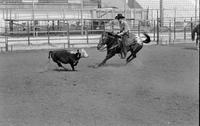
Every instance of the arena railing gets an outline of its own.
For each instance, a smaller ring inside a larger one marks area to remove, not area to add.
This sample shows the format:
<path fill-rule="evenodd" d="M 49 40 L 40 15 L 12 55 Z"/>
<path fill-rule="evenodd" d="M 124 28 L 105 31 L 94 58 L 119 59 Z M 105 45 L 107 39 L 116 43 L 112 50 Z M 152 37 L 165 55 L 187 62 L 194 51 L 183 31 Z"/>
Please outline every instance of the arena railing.
<path fill-rule="evenodd" d="M 96 45 L 100 37 L 100 34 L 108 29 L 105 28 L 105 24 L 113 19 L 84 19 L 82 27 L 80 19 L 52 19 L 54 20 L 48 19 L 50 20 L 40 20 L 37 22 L 30 20 L 13 20 L 14 24 L 11 23 L 12 20 L 6 20 L 6 24 L 4 36 L 2 40 L 4 44 L 3 44 L 7 51 L 14 49 L 15 46 L 20 46 L 43 45 L 47 45 L 51 46 L 58 45 L 63 45 L 62 48 L 68 48 L 75 47 L 78 45 Z M 196 23 L 191 20 L 185 20 L 181 22 L 177 22 L 174 18 L 174 20 L 165 21 L 161 27 L 159 19 L 155 20 L 137 20 L 129 19 L 128 21 L 131 27 L 131 32 L 139 35 L 143 32 L 147 32 L 151 36 L 151 40 L 154 41 L 158 44 L 168 43 L 169 44 L 174 44 L 175 41 L 179 39 L 182 40 L 187 40 L 191 39 L 191 30 Z M 116 32 L 118 29 L 118 27 L 115 27 Z M 34 25 L 32 24 L 37 23 Z"/>

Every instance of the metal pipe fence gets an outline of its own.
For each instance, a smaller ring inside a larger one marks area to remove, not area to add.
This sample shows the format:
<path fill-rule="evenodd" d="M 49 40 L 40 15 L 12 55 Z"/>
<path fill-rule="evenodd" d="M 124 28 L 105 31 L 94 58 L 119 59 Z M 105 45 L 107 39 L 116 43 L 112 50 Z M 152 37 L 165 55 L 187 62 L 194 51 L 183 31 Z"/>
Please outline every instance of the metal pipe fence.
<path fill-rule="evenodd" d="M 79 45 L 85 46 L 92 45 L 97 45 L 101 33 L 108 30 L 105 25 L 108 22 L 113 19 L 84 19 L 83 30 L 79 19 L 69 19 L 71 20 L 63 19 L 49 19 L 47 20 L 39 20 L 35 21 L 29 20 L 5 20 L 5 27 L 3 32 L 0 37 L 0 43 L 1 51 L 11 51 L 17 46 L 24 46 L 29 47 L 39 45 L 45 45 L 51 47 L 58 45 L 62 48 L 71 48 L 75 47 Z M 162 27 L 160 23 L 159 18 L 156 20 L 139 20 L 127 19 L 128 22 L 131 28 L 131 32 L 135 34 L 141 35 L 142 32 L 147 32 L 151 36 L 151 40 L 157 44 L 174 44 L 178 41 L 184 42 L 191 39 L 191 31 L 197 23 L 192 20 L 192 17 L 190 20 L 186 19 L 181 22 L 176 20 L 176 18 L 163 22 Z M 114 31 L 119 31 L 119 26 L 114 27 Z M 83 32 L 83 35 L 80 34 Z"/>

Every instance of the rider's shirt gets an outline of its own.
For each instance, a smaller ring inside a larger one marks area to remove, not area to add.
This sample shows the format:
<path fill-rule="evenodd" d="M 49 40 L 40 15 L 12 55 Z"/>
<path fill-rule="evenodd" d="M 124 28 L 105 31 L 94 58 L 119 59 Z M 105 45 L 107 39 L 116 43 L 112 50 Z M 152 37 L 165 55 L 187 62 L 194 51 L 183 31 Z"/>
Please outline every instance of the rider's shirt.
<path fill-rule="evenodd" d="M 123 34 L 129 31 L 130 29 L 128 24 L 127 21 L 123 20 L 120 22 L 119 21 L 120 33 L 121 34 Z"/>

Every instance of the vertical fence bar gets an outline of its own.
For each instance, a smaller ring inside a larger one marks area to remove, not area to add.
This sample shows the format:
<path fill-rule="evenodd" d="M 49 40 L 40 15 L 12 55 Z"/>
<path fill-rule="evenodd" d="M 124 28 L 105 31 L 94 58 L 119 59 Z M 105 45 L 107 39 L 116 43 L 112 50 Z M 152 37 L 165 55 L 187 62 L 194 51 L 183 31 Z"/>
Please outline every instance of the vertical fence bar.
<path fill-rule="evenodd" d="M 159 22 L 158 13 L 158 9 L 157 11 L 157 46 L 159 43 Z"/>
<path fill-rule="evenodd" d="M 49 21 L 48 19 L 47 28 L 47 34 L 48 40 L 48 44 L 50 44 L 50 40 L 49 29 Z"/>
<path fill-rule="evenodd" d="M 88 27 L 86 27 L 86 34 L 87 44 L 89 44 L 89 40 L 88 33 Z"/>
<path fill-rule="evenodd" d="M 157 21 L 157 44 L 159 44 L 159 21 Z"/>
<path fill-rule="evenodd" d="M 138 25 L 138 36 L 140 36 L 140 24 L 141 24 L 139 20 Z"/>
<path fill-rule="evenodd" d="M 191 19 L 191 37 L 192 39 L 192 34 L 193 26 L 192 17 Z"/>
<path fill-rule="evenodd" d="M 153 31 L 153 36 L 155 42 L 155 40 L 156 28 L 155 21 L 154 19 L 154 24 L 153 28 L 154 26 Z"/>
<path fill-rule="evenodd" d="M 60 20 L 57 20 L 57 28 L 60 32 Z"/>
<path fill-rule="evenodd" d="M 171 44 L 171 21 L 170 19 L 169 26 L 169 44 Z"/>
<path fill-rule="evenodd" d="M 185 26 L 186 21 L 184 19 L 184 40 L 186 40 L 186 24 Z"/>
<path fill-rule="evenodd" d="M 114 22 L 112 22 L 111 27 L 111 32 L 114 32 Z M 104 27 L 103 25 L 104 29 L 104 33 L 105 31 L 105 20 L 104 23 Z"/>
<path fill-rule="evenodd" d="M 67 41 L 68 45 L 68 48 L 70 48 L 70 38 L 69 27 L 69 23 L 67 21 L 67 37 L 68 43 Z"/>
<path fill-rule="evenodd" d="M 103 32 L 105 33 L 106 28 L 105 23 L 105 22 L 104 20 L 103 27 Z M 114 32 L 114 26 L 112 24 L 111 28 L 112 26 L 112 32 Z"/>
<path fill-rule="evenodd" d="M 30 32 L 29 21 L 27 21 L 27 32 L 28 36 L 27 34 L 28 38 L 28 45 L 30 45 Z"/>
<path fill-rule="evenodd" d="M 7 29 L 8 31 L 7 25 L 7 21 L 5 21 L 5 51 L 8 51 L 8 32 Z"/>
<path fill-rule="evenodd" d="M 83 0 L 81 0 L 81 35 L 83 35 L 83 31 L 84 27 L 83 22 L 83 11 L 84 5 L 83 4 Z"/>
<path fill-rule="evenodd" d="M 175 41 L 176 37 L 176 18 L 174 18 L 174 39 L 173 43 Z"/>
<path fill-rule="evenodd" d="M 86 31 L 85 26 L 86 28 L 85 24 L 86 24 L 84 19 L 83 32 L 84 30 L 84 35 L 86 35 Z"/>

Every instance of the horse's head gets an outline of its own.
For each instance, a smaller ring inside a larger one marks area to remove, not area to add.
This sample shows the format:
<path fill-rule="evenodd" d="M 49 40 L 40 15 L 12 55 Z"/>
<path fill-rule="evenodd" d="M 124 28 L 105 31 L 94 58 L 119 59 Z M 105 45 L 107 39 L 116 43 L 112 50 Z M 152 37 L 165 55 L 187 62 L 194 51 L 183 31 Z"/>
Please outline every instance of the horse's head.
<path fill-rule="evenodd" d="M 97 46 L 97 50 L 102 50 L 107 46 L 105 45 L 109 45 L 107 44 L 112 41 L 114 38 L 115 40 L 114 34 L 110 32 L 104 32 L 103 34 L 102 32 L 101 38 L 100 36 L 99 42 Z"/>

